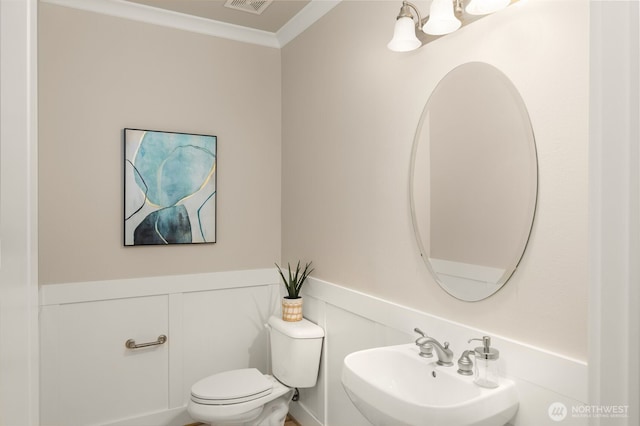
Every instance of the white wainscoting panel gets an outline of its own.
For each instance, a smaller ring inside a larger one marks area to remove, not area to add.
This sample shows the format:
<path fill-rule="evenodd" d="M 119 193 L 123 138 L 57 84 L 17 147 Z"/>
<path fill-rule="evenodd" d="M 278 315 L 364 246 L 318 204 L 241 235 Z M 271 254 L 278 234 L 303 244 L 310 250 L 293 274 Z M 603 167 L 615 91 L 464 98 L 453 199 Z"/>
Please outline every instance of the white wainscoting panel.
<path fill-rule="evenodd" d="M 186 402 L 193 384 L 206 376 L 223 371 L 249 367 L 254 367 L 263 372 L 268 372 L 268 336 L 265 325 L 280 299 L 276 288 L 263 286 L 246 288 L 190 293 L 184 294 L 184 333 L 183 346 L 185 350 L 183 355 L 184 365 L 183 379 L 184 383 L 183 394 Z"/>
<path fill-rule="evenodd" d="M 416 326 L 438 339 L 450 341 L 456 360 L 460 353 L 460 348 L 466 348 L 468 338 L 491 335 L 493 345 L 501 350 L 500 367 L 503 375 L 515 381 L 520 400 L 520 409 L 511 424 L 518 426 L 536 426 L 553 423 L 548 414 L 549 405 L 556 402 L 562 402 L 569 411 L 584 405 L 587 398 L 586 392 L 587 368 L 585 363 L 556 354 L 477 329 L 440 318 L 375 297 L 311 277 L 303 289 L 305 300 L 305 316 L 324 327 L 326 337 L 319 386 L 323 386 L 324 395 L 321 399 L 316 392 L 301 392 L 300 402 L 291 404 L 291 413 L 298 419 L 305 419 L 303 426 L 340 426 L 345 425 L 364 426 L 369 424 L 348 399 L 340 380 L 343 360 L 346 355 L 357 350 L 380 346 L 389 346 L 413 341 L 417 336 L 412 330 Z M 589 420 L 585 418 L 568 416 L 562 424 L 585 426 Z M 324 407 L 318 407 L 324 402 Z"/>
<path fill-rule="evenodd" d="M 160 334 L 168 335 L 168 296 L 152 296 L 148 297 L 91 302 L 52 307 L 43 310 L 42 319 L 48 324 L 42 330 L 48 334 L 42 339 L 41 404 L 41 424 L 46 425 L 87 425 L 99 423 L 118 417 L 125 417 L 166 408 L 168 401 L 168 347 L 171 343 L 171 336 L 166 344 L 136 350 L 126 349 L 125 342 L 132 337 L 138 343 L 155 341 Z"/>
<path fill-rule="evenodd" d="M 295 411 L 294 416 L 298 422 L 305 426 L 320 426 L 325 424 L 326 418 L 325 402 L 327 397 L 326 379 L 327 363 L 328 358 L 327 354 L 328 342 L 328 337 L 325 336 L 323 343 L 318 380 L 315 387 L 306 389 L 299 389 L 301 399 L 305 401 L 305 405 L 304 410 L 300 409 L 296 410 L 298 407 L 294 402 L 290 407 L 291 412 Z M 325 320 L 326 316 L 324 310 L 326 306 L 320 303 L 305 304 L 303 309 L 305 318 L 317 324 L 321 327 L 326 330 Z"/>
<path fill-rule="evenodd" d="M 254 367 L 269 373 L 268 335 L 264 328 L 269 315 L 278 313 L 282 287 L 274 269 L 185 276 L 46 286 L 41 313 L 41 424 L 49 426 L 89 425 L 118 426 L 181 426 L 191 422 L 185 410 L 191 384 L 207 375 L 232 368 Z M 521 406 L 512 423 L 517 426 L 537 426 L 549 423 L 548 407 L 555 402 L 561 402 L 570 410 L 586 402 L 586 364 L 484 331 L 453 322 L 311 277 L 304 288 L 305 317 L 325 328 L 325 338 L 318 382 L 313 389 L 301 389 L 299 401 L 291 403 L 290 412 L 305 426 L 368 426 L 368 422 L 351 403 L 341 384 L 342 362 L 347 353 L 367 348 L 412 342 L 416 337 L 413 328 L 418 326 L 438 339 L 450 341 L 456 357 L 469 338 L 488 334 L 501 351 L 502 373 L 516 382 Z M 124 348 L 124 341 L 130 337 L 140 341 L 152 340 L 164 332 L 170 340 L 163 346 L 132 353 Z M 587 425 L 587 418 L 566 417 L 563 425 Z"/>
<path fill-rule="evenodd" d="M 272 312 L 279 312 L 280 288 L 275 270 L 265 269 L 176 276 L 53 285 L 44 286 L 40 315 L 41 331 L 41 424 L 49 426 L 101 425 L 118 426 L 181 426 L 192 422 L 185 410 L 191 386 L 194 382 L 212 373 L 237 368 L 255 367 L 268 373 L 268 336 L 264 326 Z M 163 345 L 134 350 L 125 348 L 125 340 L 132 338 L 139 342 L 155 341 L 160 334 L 168 335 L 168 341 Z"/>
<path fill-rule="evenodd" d="M 345 356 L 354 351 L 383 345 L 378 337 L 376 323 L 368 319 L 357 316 L 329 304 L 326 309 L 327 362 L 326 378 L 328 391 L 327 400 L 327 424 L 348 424 L 354 426 L 368 426 L 369 422 L 362 416 L 349 399 L 341 384 L 341 376 L 342 362 Z M 343 326 L 348 323 L 348 327 Z"/>

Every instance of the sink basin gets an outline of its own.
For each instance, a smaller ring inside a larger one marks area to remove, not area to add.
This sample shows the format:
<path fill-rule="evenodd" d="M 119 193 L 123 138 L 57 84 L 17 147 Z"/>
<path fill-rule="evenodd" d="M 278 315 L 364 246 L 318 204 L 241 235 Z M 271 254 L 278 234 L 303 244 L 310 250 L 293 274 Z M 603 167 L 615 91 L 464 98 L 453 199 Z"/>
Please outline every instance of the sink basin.
<path fill-rule="evenodd" d="M 514 383 L 502 378 L 499 387 L 492 389 L 482 388 L 473 383 L 473 376 L 462 376 L 457 373 L 457 367 L 443 367 L 436 364 L 437 358 L 420 358 L 418 349 L 413 343 L 404 345 L 377 348 L 354 352 L 345 357 L 342 373 L 342 383 L 351 400 L 361 413 L 375 426 L 461 426 L 465 425 L 484 426 L 501 426 L 509 422 L 518 409 L 518 400 Z"/>

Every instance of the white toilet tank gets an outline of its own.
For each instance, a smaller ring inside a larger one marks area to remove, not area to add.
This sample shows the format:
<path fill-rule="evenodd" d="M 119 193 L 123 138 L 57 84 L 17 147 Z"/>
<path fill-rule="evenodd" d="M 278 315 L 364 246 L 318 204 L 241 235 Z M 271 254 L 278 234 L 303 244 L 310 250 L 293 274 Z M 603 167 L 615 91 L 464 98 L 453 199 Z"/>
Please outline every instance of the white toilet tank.
<path fill-rule="evenodd" d="M 318 376 L 324 330 L 317 325 L 303 318 L 301 321 L 287 322 L 272 315 L 268 322 L 271 327 L 270 338 L 272 373 L 280 382 L 290 387 L 307 388 L 315 386 Z"/>

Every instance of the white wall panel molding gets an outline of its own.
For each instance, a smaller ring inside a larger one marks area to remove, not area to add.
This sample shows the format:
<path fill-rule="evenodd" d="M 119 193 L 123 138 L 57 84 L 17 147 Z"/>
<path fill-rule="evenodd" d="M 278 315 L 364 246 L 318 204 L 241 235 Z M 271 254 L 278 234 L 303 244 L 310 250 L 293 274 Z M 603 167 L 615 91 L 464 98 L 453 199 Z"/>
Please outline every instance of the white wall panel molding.
<path fill-rule="evenodd" d="M 276 33 L 245 27 L 199 17 L 122 0 L 41 0 L 47 3 L 138 21 L 207 35 L 232 40 L 274 48 L 282 47 L 299 35 L 338 4 L 342 0 L 313 0 Z"/>
<path fill-rule="evenodd" d="M 492 336 L 492 344 L 501 351 L 503 372 L 507 376 L 525 381 L 580 402 L 587 402 L 587 364 L 583 362 L 486 331 L 455 322 L 369 295 L 311 277 L 304 289 L 305 296 L 309 296 L 346 311 L 403 333 L 407 334 L 407 343 L 415 335 L 413 331 L 414 327 L 419 327 L 437 339 L 449 341 L 455 353 L 459 356 L 461 350 L 469 348 L 468 339 L 488 335 Z"/>
<path fill-rule="evenodd" d="M 136 278 L 128 279 L 56 284 L 41 286 L 40 295 L 40 305 L 52 305 L 146 296 L 216 290 L 278 284 L 278 277 L 275 269 L 255 269 L 257 270 L 229 271 L 200 274 Z"/>
<path fill-rule="evenodd" d="M 42 424 L 57 425 L 144 425 L 181 426 L 192 422 L 185 409 L 193 383 L 215 372 L 251 367 L 268 372 L 268 333 L 264 326 L 269 316 L 278 311 L 281 293 L 275 268 L 205 274 L 53 285 L 43 286 L 41 313 L 41 416 Z M 162 333 L 168 337 L 166 344 L 135 350 L 126 349 L 124 343 L 129 337 L 141 342 L 154 341 Z M 107 405 L 98 405 L 102 401 L 108 401 Z"/>
<path fill-rule="evenodd" d="M 124 343 L 130 338 L 139 343 L 153 341 L 160 335 L 168 335 L 168 296 L 153 296 L 44 307 L 41 315 L 46 324 L 42 332 L 41 423 L 47 425 L 85 425 L 106 423 L 114 418 L 135 416 L 141 413 L 156 412 L 167 409 L 169 374 L 169 349 L 175 346 L 171 334 L 166 344 L 140 349 L 126 349 Z"/>
<path fill-rule="evenodd" d="M 169 372 L 169 384 L 168 405 L 169 409 L 184 407 L 187 403 L 185 393 L 183 392 L 184 362 L 184 342 L 185 338 L 184 327 L 184 300 L 182 292 L 175 294 L 170 294 L 168 299 L 169 307 L 169 316 L 168 323 L 169 331 L 172 341 L 169 347 L 169 362 L 168 366 Z"/>
<path fill-rule="evenodd" d="M 87 330 L 76 331 L 76 323 L 99 324 L 92 327 L 97 335 L 117 335 L 104 351 L 115 346 L 119 348 L 133 330 L 153 336 L 168 329 L 170 345 L 159 350 L 168 352 L 161 362 L 149 367 L 166 378 L 166 408 L 138 412 L 129 405 L 96 419 L 109 426 L 154 424 L 172 426 L 189 423 L 184 410 L 190 386 L 199 379 L 215 372 L 252 366 L 268 372 L 268 340 L 264 325 L 269 315 L 277 311 L 281 287 L 274 269 L 263 269 L 208 274 L 44 286 L 42 313 L 43 388 L 44 394 L 43 421 L 59 418 L 61 413 L 54 395 L 60 381 L 65 381 L 62 396 L 70 392 L 69 378 L 81 361 L 73 356 L 79 350 L 68 343 L 88 336 Z M 586 402 L 587 367 L 585 363 L 482 330 L 451 321 L 312 277 L 303 289 L 305 300 L 305 317 L 323 327 L 326 334 L 319 380 L 315 388 L 301 390 L 301 400 L 290 407 L 297 417 L 312 426 L 327 424 L 366 425 L 343 391 L 340 379 L 343 357 L 350 352 L 374 346 L 394 345 L 412 341 L 415 336 L 412 328 L 419 326 L 437 339 L 450 341 L 456 357 L 468 346 L 467 339 L 488 334 L 501 352 L 502 373 L 516 382 L 522 404 L 513 425 L 522 426 L 544 424 L 548 419 L 547 409 L 552 402 L 561 402 L 570 408 Z M 154 310 L 146 306 L 160 299 L 168 308 L 150 324 L 136 326 L 137 316 Z M 229 334 L 226 325 L 231 317 L 236 317 L 237 333 Z M 102 360 L 96 366 L 124 363 L 115 353 L 110 361 Z M 109 393 L 121 381 L 115 380 L 104 389 L 98 383 L 96 388 Z M 584 425 L 587 420 L 575 418 L 567 424 Z M 125 312 L 135 313 L 133 318 L 124 318 Z M 120 306 L 135 306 L 142 309 L 124 309 Z M 99 349 L 90 359 L 99 359 Z M 63 380 L 59 372 L 68 370 Z M 109 316 L 109 320 L 102 319 L 101 315 Z"/>

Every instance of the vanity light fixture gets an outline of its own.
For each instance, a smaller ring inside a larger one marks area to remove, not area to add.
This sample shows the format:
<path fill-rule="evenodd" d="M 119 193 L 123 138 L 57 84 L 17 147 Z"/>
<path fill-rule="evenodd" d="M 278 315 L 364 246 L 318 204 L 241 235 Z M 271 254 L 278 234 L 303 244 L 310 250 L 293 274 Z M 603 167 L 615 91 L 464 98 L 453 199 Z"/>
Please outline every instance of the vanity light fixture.
<path fill-rule="evenodd" d="M 429 18 L 423 26 L 423 32 L 427 34 L 436 35 L 444 35 L 455 31 L 461 27 L 461 21 L 455 17 L 454 9 L 454 5 L 451 0 L 433 0 L 431 5 Z M 456 0 L 456 7 L 460 7 L 460 0 Z"/>
<path fill-rule="evenodd" d="M 441 36 L 454 32 L 462 26 L 466 25 L 484 16 L 505 8 L 519 0 L 470 0 L 465 8 L 464 0 L 432 0 L 429 15 L 423 19 L 417 7 L 411 2 L 403 1 L 396 21 L 393 38 L 387 46 L 390 50 L 398 52 L 406 52 L 414 50 L 431 41 Z M 412 9 L 416 16 L 415 21 Z"/>

